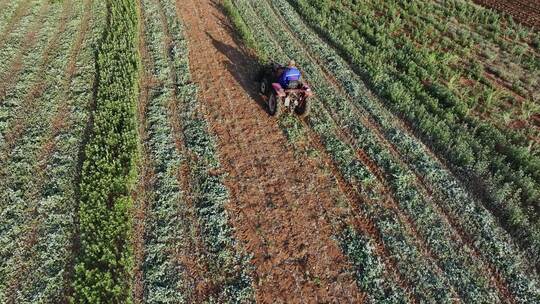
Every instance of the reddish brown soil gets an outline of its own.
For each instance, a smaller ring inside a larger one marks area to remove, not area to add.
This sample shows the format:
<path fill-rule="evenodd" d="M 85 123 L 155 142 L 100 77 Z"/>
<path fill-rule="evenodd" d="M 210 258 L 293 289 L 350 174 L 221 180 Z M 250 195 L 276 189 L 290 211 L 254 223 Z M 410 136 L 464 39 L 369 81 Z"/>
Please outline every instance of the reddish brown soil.
<path fill-rule="evenodd" d="M 248 252 L 253 254 L 254 274 L 254 286 L 258 302 L 265 303 L 285 302 L 290 303 L 323 302 L 358 302 L 362 297 L 357 288 L 347 261 L 332 238 L 334 228 L 326 216 L 329 209 L 336 207 L 331 193 L 339 191 L 331 181 L 320 176 L 314 163 L 298 161 L 287 145 L 286 138 L 280 130 L 276 120 L 269 117 L 258 103 L 253 82 L 250 78 L 255 63 L 241 51 L 232 34 L 224 29 L 228 27 L 221 11 L 210 1 L 189 0 L 176 3 L 186 25 L 190 49 L 190 61 L 194 80 L 199 86 L 199 97 L 212 130 L 218 137 L 220 156 L 228 176 L 225 181 L 231 192 L 231 201 L 227 207 L 238 239 L 244 243 Z"/>
<path fill-rule="evenodd" d="M 513 18 L 522 23 L 530 26 L 534 26 L 540 29 L 540 2 L 537 0 L 474 0 L 475 3 L 506 13 L 512 16 Z"/>

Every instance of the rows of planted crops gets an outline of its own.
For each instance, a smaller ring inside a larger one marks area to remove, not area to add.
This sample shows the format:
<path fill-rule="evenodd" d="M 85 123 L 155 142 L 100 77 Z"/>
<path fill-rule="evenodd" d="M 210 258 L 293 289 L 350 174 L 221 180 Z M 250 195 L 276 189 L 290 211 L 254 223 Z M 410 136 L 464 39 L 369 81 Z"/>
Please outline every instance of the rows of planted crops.
<path fill-rule="evenodd" d="M 296 151 L 302 152 L 294 141 L 302 137 L 335 174 L 347 206 L 356 212 L 352 221 L 335 225 L 334 236 L 354 270 L 357 286 L 371 303 L 540 303 L 540 208 L 540 169 L 537 116 L 540 85 L 540 34 L 506 17 L 462 0 L 438 1 L 224 0 L 223 5 L 246 44 L 255 50 L 260 62 L 296 60 L 315 91 L 310 115 L 305 119 L 284 115 L 278 123 Z M 217 146 L 191 76 L 186 30 L 179 18 L 180 0 L 0 1 L 0 303 L 252 303 L 257 289 L 249 254 L 237 241 L 225 207 L 229 199 Z"/>
<path fill-rule="evenodd" d="M 139 2 L 144 30 L 145 49 L 149 56 L 144 68 L 156 82 L 148 89 L 146 107 L 143 113 L 146 137 L 143 150 L 154 177 L 139 208 L 145 208 L 144 233 L 140 266 L 142 289 L 136 299 L 145 303 L 186 303 L 202 300 L 196 296 L 196 287 L 203 280 L 209 280 L 217 289 L 204 300 L 222 303 L 238 303 L 251 302 L 253 298 L 247 255 L 235 249 L 235 242 L 224 206 L 228 198 L 228 192 L 223 183 L 221 176 L 213 174 L 220 166 L 214 139 L 209 133 L 207 124 L 201 114 L 197 99 L 197 88 L 191 81 L 184 30 L 177 17 L 174 2 L 170 0 L 151 1 L 145 0 Z M 188 263 L 177 254 L 199 260 L 188 262 L 205 264 L 203 276 L 192 279 Z M 187 168 L 184 173 L 179 174 L 180 168 Z M 202 249 L 196 247 L 198 240 Z M 203 256 L 193 255 L 195 251 Z"/>
<path fill-rule="evenodd" d="M 351 66 L 384 100 L 387 106 L 396 114 L 401 117 L 441 156 L 446 160 L 448 165 L 466 183 L 472 185 L 469 189 L 482 198 L 484 205 L 499 218 L 503 225 L 528 252 L 531 259 L 538 263 L 539 234 L 538 201 L 540 193 L 538 174 L 540 164 L 534 142 L 508 128 L 498 128 L 496 124 L 475 115 L 486 102 L 476 108 L 477 101 L 491 99 L 452 88 L 451 83 L 461 79 L 469 79 L 485 85 L 484 91 L 489 90 L 492 83 L 485 79 L 485 62 L 481 60 L 468 60 L 480 66 L 472 69 L 455 60 L 466 55 L 460 53 L 450 56 L 451 52 L 417 48 L 418 42 L 411 41 L 408 35 L 394 35 L 403 20 L 395 14 L 398 4 L 389 4 L 387 18 L 376 18 L 377 10 L 364 2 L 356 3 L 349 1 L 290 1 L 307 23 L 342 54 Z M 492 12 L 469 6 L 460 1 L 453 1 L 446 6 L 438 5 L 435 11 L 444 9 L 438 22 L 443 22 L 442 16 L 456 15 L 461 24 L 493 24 L 497 18 Z M 519 65 L 525 75 L 538 75 L 538 49 L 532 47 L 526 48 L 522 57 L 516 56 L 507 44 L 480 31 L 482 35 L 471 35 L 470 42 L 477 50 L 476 39 L 489 43 L 494 40 L 499 44 L 484 49 L 495 49 L 509 57 L 526 58 L 512 65 Z M 506 30 L 516 34 L 517 45 L 524 48 L 538 39 L 537 34 L 525 31 L 522 27 L 510 25 Z M 415 1 L 407 11 L 422 12 L 420 1 Z M 528 85 L 529 92 L 534 92 L 537 84 Z M 360 15 L 353 12 L 367 10 L 370 14 Z M 477 53 L 468 57 L 480 57 Z M 533 80 L 538 78 L 526 76 Z M 464 46 L 460 50 L 468 50 Z"/>
<path fill-rule="evenodd" d="M 224 208 L 229 192 L 223 184 L 215 141 L 199 108 L 196 86 L 191 83 L 187 47 L 182 26 L 177 16 L 175 0 L 147 1 L 1 1 L 0 6 L 0 151 L 0 303 L 52 303 L 72 301 L 78 303 L 142 302 L 147 303 L 186 303 L 201 300 L 198 288 L 203 279 L 213 290 L 204 294 L 205 301 L 244 303 L 253 301 L 249 256 L 237 246 Z M 203 264 L 202 277 L 194 278 L 190 267 Z M 134 193 L 138 183 L 144 185 L 143 193 Z M 143 213 L 133 223 L 133 215 Z"/>
<path fill-rule="evenodd" d="M 0 160 L 1 164 L 1 218 L 0 241 L 2 247 L 0 257 L 0 302 L 24 303 L 35 302 L 60 302 L 66 300 L 73 257 L 72 251 L 77 209 L 75 197 L 79 150 L 82 143 L 93 92 L 93 83 L 95 75 L 93 45 L 100 38 L 105 8 L 97 1 L 65 1 L 61 3 L 21 1 L 11 1 L 12 15 L 8 19 L 12 30 L 4 35 L 5 39 L 1 48 L 3 84 L 0 104 L 1 120 Z"/>
<path fill-rule="evenodd" d="M 525 303 L 538 301 L 540 294 L 537 275 L 507 232 L 499 226 L 496 218 L 476 199 L 467 190 L 442 163 L 387 110 L 383 101 L 370 95 L 361 78 L 340 55 L 342 50 L 327 43 L 305 24 L 301 17 L 288 2 L 283 0 L 264 1 L 256 4 L 250 1 L 229 1 L 229 10 L 243 36 L 256 48 L 262 58 L 283 62 L 291 57 L 297 60 L 315 89 L 318 97 L 314 103 L 313 113 L 308 120 L 308 127 L 318 134 L 345 179 L 352 184 L 359 184 L 359 189 L 380 187 L 390 191 L 393 203 L 387 207 L 380 192 L 365 193 L 375 202 L 360 205 L 361 210 L 372 220 L 384 245 L 395 261 L 396 270 L 412 287 L 404 292 L 410 293 L 417 299 L 435 299 L 449 301 L 458 296 L 467 302 L 506 302 L 508 298 Z M 381 257 L 373 256 L 372 244 L 378 239 L 366 239 L 364 235 L 349 231 L 344 234 L 344 248 L 352 260 L 368 273 L 384 277 L 390 265 L 380 265 Z M 356 150 L 363 150 L 384 173 L 384 181 L 378 181 L 356 156 Z M 380 293 L 381 287 L 366 279 L 359 273 L 359 284 L 375 302 L 386 295 Z M 394 302 L 404 301 L 404 294 L 396 289 L 396 283 L 379 280 L 384 289 L 392 291 Z M 304 2 L 303 13 L 317 16 Z"/>

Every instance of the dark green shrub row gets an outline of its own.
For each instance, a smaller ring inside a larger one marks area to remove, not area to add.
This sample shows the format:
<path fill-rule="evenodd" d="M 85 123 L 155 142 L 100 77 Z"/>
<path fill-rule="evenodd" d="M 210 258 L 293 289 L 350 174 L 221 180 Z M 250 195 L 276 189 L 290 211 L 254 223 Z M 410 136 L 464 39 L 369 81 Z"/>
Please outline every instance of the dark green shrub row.
<path fill-rule="evenodd" d="M 85 148 L 85 157 L 81 174 L 79 210 L 79 222 L 80 244 L 75 270 L 73 302 L 80 303 L 123 303 L 130 302 L 130 272 L 132 268 L 132 254 L 130 246 L 130 237 L 131 221 L 128 213 L 131 205 L 130 189 L 134 181 L 137 150 L 137 138 L 135 116 L 135 109 L 137 94 L 137 78 L 138 54 L 136 50 L 137 16 L 134 2 L 129 0 L 107 1 L 108 16 L 103 36 L 97 51 L 97 77 L 95 103 L 89 140 Z"/>

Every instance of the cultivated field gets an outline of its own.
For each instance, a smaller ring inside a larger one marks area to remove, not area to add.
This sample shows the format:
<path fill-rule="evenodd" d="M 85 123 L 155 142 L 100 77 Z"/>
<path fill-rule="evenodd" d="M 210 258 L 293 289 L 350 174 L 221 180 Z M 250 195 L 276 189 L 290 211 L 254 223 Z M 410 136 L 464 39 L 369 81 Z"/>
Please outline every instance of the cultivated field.
<path fill-rule="evenodd" d="M 0 303 L 526 303 L 540 303 L 540 30 L 540 5 L 536 1 L 256 0 L 58 0 L 0 0 Z M 257 75 L 264 63 L 285 63 L 294 58 L 314 92 L 309 116 L 302 118 L 288 112 L 275 119 L 267 113 L 267 98 L 258 93 Z"/>

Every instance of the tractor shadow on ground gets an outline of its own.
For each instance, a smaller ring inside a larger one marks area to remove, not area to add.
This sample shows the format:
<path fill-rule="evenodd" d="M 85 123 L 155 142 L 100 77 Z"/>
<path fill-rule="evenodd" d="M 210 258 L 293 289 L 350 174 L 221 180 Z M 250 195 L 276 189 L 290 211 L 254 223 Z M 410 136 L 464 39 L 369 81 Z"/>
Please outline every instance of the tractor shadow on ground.
<path fill-rule="evenodd" d="M 207 36 L 210 38 L 213 45 L 218 51 L 226 56 L 227 60 L 223 62 L 227 70 L 235 79 L 250 97 L 252 99 L 258 104 L 260 108 L 267 112 L 266 100 L 259 94 L 258 89 L 259 84 L 257 78 L 261 66 L 252 56 L 236 47 L 215 39 L 210 33 L 206 32 Z"/>

